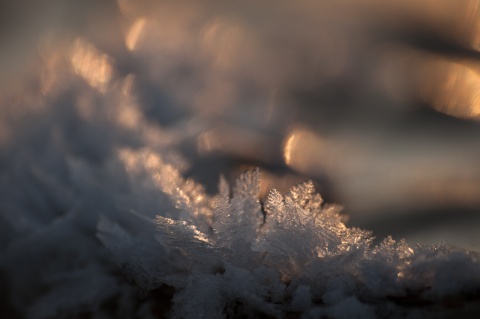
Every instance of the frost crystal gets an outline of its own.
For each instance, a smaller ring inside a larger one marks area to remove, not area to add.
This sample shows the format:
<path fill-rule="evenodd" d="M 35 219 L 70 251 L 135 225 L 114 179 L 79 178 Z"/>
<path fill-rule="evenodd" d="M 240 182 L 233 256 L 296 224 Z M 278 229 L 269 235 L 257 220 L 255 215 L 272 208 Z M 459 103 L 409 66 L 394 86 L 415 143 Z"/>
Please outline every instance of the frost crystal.
<path fill-rule="evenodd" d="M 214 217 L 213 226 L 215 238 L 217 245 L 228 249 L 233 259 L 239 260 L 250 254 L 253 242 L 257 235 L 259 228 L 263 221 L 263 216 L 258 198 L 259 194 L 259 172 L 258 171 L 250 171 L 242 175 L 235 185 L 233 191 L 233 196 L 231 200 L 225 194 L 217 200 L 217 204 L 214 208 Z M 248 258 L 243 262 L 249 262 Z"/>
<path fill-rule="evenodd" d="M 221 178 L 219 196 L 209 199 L 212 206 L 202 205 L 204 219 L 200 220 L 194 217 L 200 211 L 195 207 L 177 206 L 187 221 L 157 215 L 155 239 L 159 245 L 157 254 L 164 262 L 149 275 L 153 280 L 172 286 L 175 290 L 170 317 L 175 318 L 225 318 L 266 316 L 275 318 L 296 317 L 314 318 L 318 317 L 345 318 L 398 317 L 408 316 L 407 304 L 422 305 L 414 312 L 419 314 L 445 310 L 442 306 L 443 301 L 469 296 L 470 300 L 477 300 L 480 287 L 480 266 L 478 254 L 441 246 L 411 248 L 404 240 L 396 241 L 389 237 L 374 247 L 371 232 L 345 226 L 338 206 L 325 204 L 315 190 L 312 182 L 306 182 L 294 187 L 284 196 L 275 190 L 271 191 L 264 204 L 264 214 L 258 198 L 260 174 L 258 170 L 245 172 L 235 183 L 231 198 L 227 182 Z M 185 189 L 177 186 L 168 188 L 169 195 L 175 203 L 185 194 Z M 194 195 L 208 198 L 201 189 L 193 185 L 187 185 Z M 113 251 L 118 250 L 118 243 L 102 240 Z M 205 223 L 200 231 L 191 221 Z M 173 185 L 178 185 L 183 181 L 177 176 Z M 125 262 L 132 258 L 127 254 L 123 254 Z M 194 206 L 194 202 L 185 200 L 184 204 Z M 424 305 L 438 304 L 435 309 Z M 113 225 L 110 232 L 116 232 Z M 148 284 L 142 289 L 149 290 Z M 122 259 L 121 253 L 116 258 Z"/>
<path fill-rule="evenodd" d="M 298 124 L 285 104 L 297 104 L 299 88 L 317 87 L 309 80 L 335 78 L 336 83 L 352 73 L 341 64 L 323 64 L 333 52 L 356 49 L 344 44 L 361 42 L 337 34 L 337 24 L 317 24 L 323 20 L 305 13 L 315 21 L 292 25 L 289 17 L 304 16 L 295 1 L 119 1 L 87 1 L 71 29 L 35 31 L 36 36 L 13 36 L 17 49 L 29 48 L 33 59 L 0 73 L 4 80 L 0 93 L 0 318 L 93 318 L 332 318 L 447 317 L 459 309 L 469 312 L 458 316 L 480 318 L 480 254 L 443 245 L 410 247 L 406 241 L 388 237 L 375 246 L 371 232 L 346 226 L 339 206 L 324 203 L 311 181 L 299 184 L 285 193 L 272 190 L 264 202 L 259 200 L 260 170 L 249 170 L 231 185 L 221 177 L 217 195 L 209 195 L 202 184 L 183 177 L 189 172 L 194 175 L 217 154 L 233 156 L 276 165 L 277 146 L 285 127 Z M 317 151 L 296 153 L 301 137 L 312 138 L 311 132 L 294 129 L 286 138 L 285 160 L 293 169 L 317 164 Z M 321 141 L 314 136 L 311 142 L 301 142 L 307 149 Z M 277 50 L 284 39 L 294 50 Z M 101 3 L 100 10 L 83 10 L 94 3 Z M 337 173 L 352 161 L 332 166 Z M 452 181 L 451 175 L 441 175 L 439 180 Z M 29 46 L 22 45 L 24 38 L 34 40 Z M 342 150 L 331 158 L 345 158 Z M 332 39 L 322 29 L 334 30 Z M 208 165 L 206 175 L 216 170 Z M 20 66 L 21 75 L 11 71 Z M 24 27 L 30 22 L 17 19 Z"/>

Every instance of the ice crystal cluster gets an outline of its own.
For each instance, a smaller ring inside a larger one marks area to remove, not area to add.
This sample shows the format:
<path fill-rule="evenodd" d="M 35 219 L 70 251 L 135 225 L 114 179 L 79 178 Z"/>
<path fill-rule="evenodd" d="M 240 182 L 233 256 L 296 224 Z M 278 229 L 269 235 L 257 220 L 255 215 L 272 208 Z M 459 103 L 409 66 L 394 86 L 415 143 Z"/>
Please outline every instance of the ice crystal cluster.
<path fill-rule="evenodd" d="M 279 102 L 272 114 L 276 92 L 306 86 L 308 79 L 337 73 L 342 68 L 329 62 L 338 60 L 336 41 L 305 40 L 297 34 L 321 28 L 289 22 L 280 15 L 274 20 L 262 17 L 271 8 L 260 3 L 259 9 L 235 9 L 229 14 L 217 17 L 204 2 L 162 1 L 152 17 L 128 16 L 121 30 L 129 29 L 125 37 L 93 27 L 91 34 L 46 36 L 33 69 L 0 93 L 0 318 L 14 319 L 83 318 L 339 318 L 418 318 L 447 316 L 461 312 L 461 317 L 480 317 L 480 254 L 442 245 L 413 247 L 388 237 L 377 245 L 370 232 L 346 226 L 339 206 L 324 204 L 310 181 L 297 185 L 284 195 L 272 189 L 264 203 L 259 200 L 260 173 L 256 170 L 245 172 L 232 186 L 222 177 L 216 196 L 209 195 L 201 184 L 185 178 L 193 148 L 234 151 L 238 144 L 217 137 L 230 129 L 243 146 L 252 144 L 240 154 L 251 154 L 270 142 L 247 130 L 231 129 L 237 124 L 264 132 L 266 123 L 276 123 L 275 132 L 281 136 L 291 114 Z M 273 33 L 261 28 L 266 20 L 285 27 Z M 300 46 L 298 51 L 278 50 L 283 38 L 284 48 Z M 251 19 L 240 18 L 240 12 L 256 13 Z M 131 1 L 118 1 L 122 7 L 130 7 Z M 334 50 L 324 50 L 325 44 L 332 42 Z M 100 10 L 101 21 L 108 19 Z M 186 148 L 186 159 L 179 154 Z M 0 79 L 10 78 L 7 71 Z"/>
<path fill-rule="evenodd" d="M 310 181 L 294 187 L 284 196 L 273 189 L 263 205 L 259 202 L 259 171 L 246 172 L 236 181 L 230 196 L 230 188 L 224 180 L 220 180 L 219 195 L 210 199 L 200 187 L 174 181 L 178 186 L 167 190 L 177 209 L 176 215 L 167 217 L 159 215 L 149 224 L 157 229 L 152 237 L 133 236 L 118 226 L 104 219 L 99 224 L 98 238 L 110 249 L 121 268 L 145 291 L 167 286 L 174 288 L 172 310 L 167 314 L 172 318 L 236 318 L 240 317 L 289 318 L 352 318 L 407 317 L 452 314 L 447 302 L 459 303 L 465 308 L 468 300 L 478 300 L 480 284 L 479 254 L 450 248 L 444 245 L 410 247 L 404 240 L 396 241 L 389 237 L 374 247 L 371 232 L 345 226 L 338 206 L 324 204 Z"/>
<path fill-rule="evenodd" d="M 338 206 L 324 204 L 310 181 L 296 186 L 283 195 L 273 189 L 264 203 L 259 202 L 259 171 L 250 171 L 242 175 L 231 188 L 224 179 L 220 180 L 217 196 L 210 196 L 199 183 L 182 177 L 188 164 L 175 150 L 198 133 L 193 119 L 164 128 L 148 116 L 138 97 L 131 93 L 132 75 L 105 78 L 105 74 L 72 73 L 71 66 L 79 61 L 54 53 L 39 77 L 19 86 L 18 90 L 0 98 L 0 161 L 0 284 L 0 318 L 163 318 L 364 318 L 440 316 L 458 312 L 477 315 L 480 290 L 480 265 L 478 253 L 451 248 L 446 245 L 409 247 L 406 242 L 388 238 L 376 246 L 369 231 L 346 227 Z M 88 56 L 97 57 L 92 47 L 79 40 L 73 46 L 81 46 Z M 105 63 L 103 54 L 80 66 L 90 67 L 94 61 Z"/>

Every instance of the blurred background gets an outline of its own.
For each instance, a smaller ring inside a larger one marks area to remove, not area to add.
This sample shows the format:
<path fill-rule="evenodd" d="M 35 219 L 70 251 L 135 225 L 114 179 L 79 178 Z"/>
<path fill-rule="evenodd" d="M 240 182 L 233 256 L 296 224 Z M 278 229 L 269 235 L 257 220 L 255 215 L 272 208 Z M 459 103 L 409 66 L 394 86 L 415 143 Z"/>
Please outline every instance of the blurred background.
<path fill-rule="evenodd" d="M 166 1 L 69 1 L 51 0 L 39 2 L 10 0 L 0 3 L 0 180 L 2 191 L 2 247 L 6 247 L 17 234 L 28 231 L 35 223 L 46 223 L 47 210 L 68 211 L 84 202 L 108 211 L 106 200 L 91 188 L 118 195 L 125 208 L 135 205 L 124 198 L 144 199 L 134 184 L 124 190 L 125 180 L 114 177 L 120 168 L 108 166 L 112 158 L 120 158 L 117 148 L 158 150 L 181 170 L 183 175 L 204 184 L 208 192 L 215 195 L 220 174 L 231 180 L 250 167 L 261 167 L 263 197 L 272 187 L 283 191 L 306 179 L 312 179 L 325 200 L 342 204 L 350 225 L 372 230 L 379 240 L 390 234 L 397 238 L 406 237 L 410 243 L 444 242 L 472 249 L 480 248 L 480 53 L 480 2 L 476 0 L 404 0 L 392 1 L 362 0 Z M 93 170 L 87 181 L 83 171 Z"/>

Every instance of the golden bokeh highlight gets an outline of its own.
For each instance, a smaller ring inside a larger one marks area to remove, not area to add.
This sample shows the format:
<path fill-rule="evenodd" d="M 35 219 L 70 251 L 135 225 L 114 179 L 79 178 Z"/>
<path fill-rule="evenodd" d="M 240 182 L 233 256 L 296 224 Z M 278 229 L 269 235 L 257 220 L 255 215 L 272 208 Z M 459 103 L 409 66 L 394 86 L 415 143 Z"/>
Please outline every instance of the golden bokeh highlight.
<path fill-rule="evenodd" d="M 135 50 L 139 41 L 139 40 L 144 32 L 146 23 L 147 22 L 145 18 L 139 18 L 139 19 L 135 21 L 129 30 L 125 38 L 125 44 L 127 48 L 131 51 Z"/>
<path fill-rule="evenodd" d="M 420 94 L 423 99 L 436 110 L 445 114 L 456 117 L 469 119 L 480 120 L 480 75 L 478 66 L 472 64 L 467 62 L 446 60 L 437 59 L 437 60 L 428 62 L 424 69 L 423 75 L 420 81 Z"/>
<path fill-rule="evenodd" d="M 471 43 L 471 47 L 477 50 L 480 50 L 480 1 L 474 0 L 468 2 L 468 6 L 465 8 L 466 16 L 463 20 L 466 25 L 465 32 L 467 33 L 469 42 Z"/>
<path fill-rule="evenodd" d="M 78 38 L 72 45 L 71 50 L 70 59 L 74 72 L 82 77 L 93 87 L 105 93 L 113 74 L 112 59 L 108 55 L 101 52 L 92 44 L 80 38 Z"/>
<path fill-rule="evenodd" d="M 328 141 L 310 130 L 305 128 L 294 128 L 287 134 L 283 144 L 283 155 L 285 164 L 302 173 L 318 175 L 325 170 L 333 168 L 335 154 L 332 150 Z"/>

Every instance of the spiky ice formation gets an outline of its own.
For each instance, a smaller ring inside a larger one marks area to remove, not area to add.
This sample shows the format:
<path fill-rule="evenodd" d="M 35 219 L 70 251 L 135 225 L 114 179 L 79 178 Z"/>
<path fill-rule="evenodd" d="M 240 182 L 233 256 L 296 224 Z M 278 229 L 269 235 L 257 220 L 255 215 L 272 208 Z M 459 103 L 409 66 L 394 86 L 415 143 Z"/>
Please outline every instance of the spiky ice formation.
<path fill-rule="evenodd" d="M 218 197 L 210 198 L 212 205 L 208 209 L 202 204 L 204 218 L 188 217 L 202 223 L 198 225 L 157 215 L 155 237 L 158 248 L 151 247 L 150 253 L 159 255 L 162 262 L 156 265 L 156 270 L 143 271 L 140 277 L 150 276 L 151 280 L 174 287 L 173 306 L 169 314 L 173 318 L 189 318 L 193 317 L 216 318 L 254 317 L 355 318 L 396 317 L 448 314 L 459 310 L 447 306 L 453 300 L 475 313 L 479 310 L 469 301 L 478 300 L 480 288 L 480 266 L 478 254 L 448 247 L 444 245 L 410 247 L 404 240 L 396 241 L 389 236 L 378 245 L 372 245 L 373 238 L 370 232 L 345 226 L 339 206 L 324 204 L 320 195 L 316 194 L 312 182 L 306 182 L 294 187 L 284 196 L 272 189 L 264 205 L 264 213 L 258 198 L 260 177 L 259 170 L 245 172 L 237 181 L 230 198 L 228 185 L 222 178 Z M 200 187 L 188 195 L 192 198 L 209 198 Z M 185 190 L 177 186 L 169 195 L 176 199 Z M 116 259 L 130 260 L 132 255 L 117 252 Z M 199 212 L 192 200 L 193 206 L 183 212 Z M 139 276 L 135 269 L 130 269 L 130 276 Z"/>

